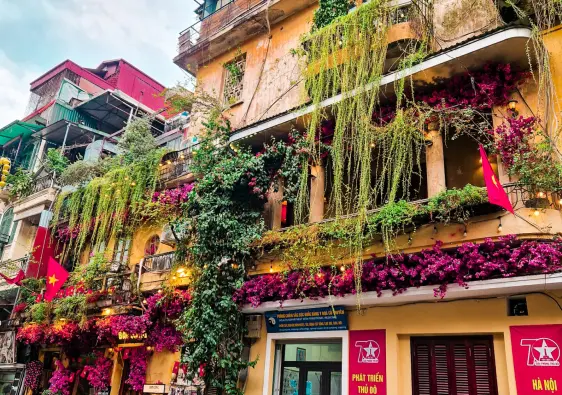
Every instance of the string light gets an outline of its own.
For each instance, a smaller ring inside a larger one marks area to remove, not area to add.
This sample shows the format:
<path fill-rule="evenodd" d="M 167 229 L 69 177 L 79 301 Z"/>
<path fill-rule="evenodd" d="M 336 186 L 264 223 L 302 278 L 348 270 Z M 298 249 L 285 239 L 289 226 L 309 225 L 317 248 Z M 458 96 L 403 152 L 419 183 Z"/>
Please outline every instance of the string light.
<path fill-rule="evenodd" d="M 562 207 L 562 199 L 559 200 L 559 205 L 561 205 Z"/>
<path fill-rule="evenodd" d="M 340 267 L 340 271 L 343 272 L 345 272 L 346 268 L 345 265 L 341 265 Z"/>
<path fill-rule="evenodd" d="M 436 225 L 434 225 L 433 229 L 433 233 L 436 234 L 437 234 L 438 230 Z"/>
<path fill-rule="evenodd" d="M 373 148 L 375 148 L 375 144 L 373 141 L 371 144 L 370 142 L 370 147 Z"/>
<path fill-rule="evenodd" d="M 129 185 L 134 186 L 137 184 L 135 182 L 130 182 L 132 183 Z"/>
<path fill-rule="evenodd" d="M 502 224 L 501 217 L 498 217 L 499 222 L 498 229 L 498 233 L 501 233 L 503 229 Z"/>
<path fill-rule="evenodd" d="M 409 233 L 408 236 L 408 244 L 409 244 L 411 245 L 413 240 L 412 239 L 411 233 Z"/>
<path fill-rule="evenodd" d="M 467 232 L 468 234 L 467 230 L 467 226 L 465 224 L 464 229 L 464 231 L 463 236 L 466 237 L 467 237 Z"/>
<path fill-rule="evenodd" d="M 271 264 L 270 267 L 269 272 L 272 273 L 273 273 L 273 267 Z"/>
<path fill-rule="evenodd" d="M 544 198 L 545 197 L 545 193 L 541 191 L 542 192 L 538 192 L 537 196 L 540 198 Z"/>
<path fill-rule="evenodd" d="M 537 209 L 536 210 L 535 208 L 534 215 L 538 217 L 540 214 L 539 210 Z"/>
<path fill-rule="evenodd" d="M 167 160 L 166 164 L 167 163 L 169 165 L 171 165 L 172 161 L 171 163 L 171 160 Z"/>
<path fill-rule="evenodd" d="M 239 264 L 237 263 L 233 263 L 232 262 L 231 267 L 235 270 L 239 268 Z"/>

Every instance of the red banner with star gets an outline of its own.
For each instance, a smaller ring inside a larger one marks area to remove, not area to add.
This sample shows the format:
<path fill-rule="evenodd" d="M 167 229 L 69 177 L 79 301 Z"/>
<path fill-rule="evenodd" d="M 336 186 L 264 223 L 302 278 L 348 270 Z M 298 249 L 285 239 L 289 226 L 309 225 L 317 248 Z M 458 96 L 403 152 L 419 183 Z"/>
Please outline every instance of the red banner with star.
<path fill-rule="evenodd" d="M 361 330 L 357 331 L 349 331 L 349 395 L 366 394 L 387 395 L 386 374 L 386 335 L 385 330 Z"/>
<path fill-rule="evenodd" d="M 51 257 L 50 257 L 48 262 L 46 282 L 46 289 L 44 297 L 45 300 L 50 301 L 54 298 L 57 293 L 62 287 L 70 274 L 56 261 Z"/>
<path fill-rule="evenodd" d="M 537 394 L 545 393 L 552 394 L 562 394 L 562 369 L 561 365 L 562 325 L 537 325 L 533 326 L 514 326 L 510 327 L 515 376 L 518 395 Z"/>

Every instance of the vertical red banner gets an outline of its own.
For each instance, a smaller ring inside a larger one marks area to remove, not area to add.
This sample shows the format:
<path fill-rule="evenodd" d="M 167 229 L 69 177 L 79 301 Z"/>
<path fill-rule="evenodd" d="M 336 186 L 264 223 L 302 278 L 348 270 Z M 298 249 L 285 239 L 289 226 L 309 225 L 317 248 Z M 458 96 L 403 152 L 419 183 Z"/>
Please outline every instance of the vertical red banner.
<path fill-rule="evenodd" d="M 385 330 L 361 330 L 359 331 L 349 331 L 349 395 L 368 394 L 387 395 L 386 374 L 386 335 Z"/>
<path fill-rule="evenodd" d="M 510 326 L 512 350 L 514 363 L 514 370 L 518 395 L 547 393 L 552 394 L 562 394 L 562 367 L 560 366 L 561 358 L 562 334 L 562 325 L 538 325 L 534 326 Z"/>

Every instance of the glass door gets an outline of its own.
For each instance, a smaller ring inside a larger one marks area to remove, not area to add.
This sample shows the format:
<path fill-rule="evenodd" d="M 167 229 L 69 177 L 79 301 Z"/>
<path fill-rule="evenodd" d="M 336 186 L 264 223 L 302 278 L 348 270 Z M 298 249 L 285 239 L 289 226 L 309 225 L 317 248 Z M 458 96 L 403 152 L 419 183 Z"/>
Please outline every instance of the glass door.
<path fill-rule="evenodd" d="M 281 368 L 277 375 L 278 391 L 274 391 L 275 394 L 284 395 L 339 395 L 342 393 L 341 388 L 341 353 L 342 355 L 341 343 L 311 343 L 309 344 L 287 344 L 281 345 Z"/>

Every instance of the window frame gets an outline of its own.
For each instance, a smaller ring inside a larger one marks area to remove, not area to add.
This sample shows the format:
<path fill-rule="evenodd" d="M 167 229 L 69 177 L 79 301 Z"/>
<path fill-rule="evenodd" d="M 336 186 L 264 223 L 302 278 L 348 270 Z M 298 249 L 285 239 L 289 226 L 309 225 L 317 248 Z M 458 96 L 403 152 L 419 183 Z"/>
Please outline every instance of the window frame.
<path fill-rule="evenodd" d="M 227 107 L 232 107 L 243 102 L 244 84 L 245 75 L 247 67 L 247 53 L 243 53 L 238 55 L 228 62 L 224 63 L 223 69 L 224 69 L 222 81 L 222 92 L 221 96 L 223 101 Z M 228 66 L 234 64 L 239 64 L 238 66 L 242 65 L 241 75 L 239 81 L 234 85 L 230 79 L 231 72 L 228 67 Z M 230 91 L 233 91 L 238 89 L 238 96 L 229 95 Z"/>

